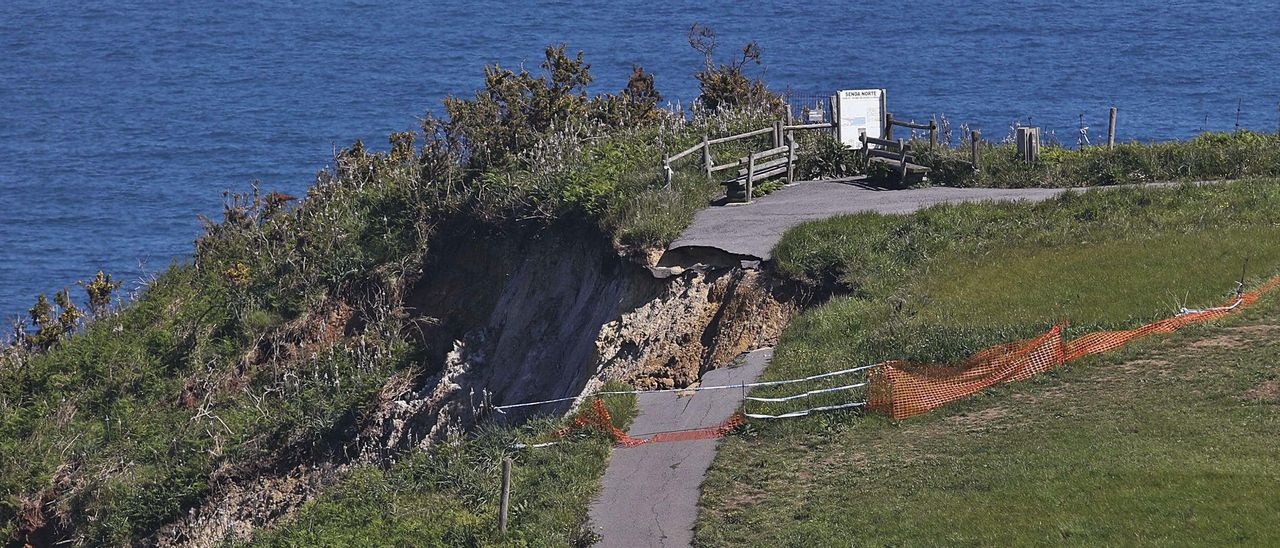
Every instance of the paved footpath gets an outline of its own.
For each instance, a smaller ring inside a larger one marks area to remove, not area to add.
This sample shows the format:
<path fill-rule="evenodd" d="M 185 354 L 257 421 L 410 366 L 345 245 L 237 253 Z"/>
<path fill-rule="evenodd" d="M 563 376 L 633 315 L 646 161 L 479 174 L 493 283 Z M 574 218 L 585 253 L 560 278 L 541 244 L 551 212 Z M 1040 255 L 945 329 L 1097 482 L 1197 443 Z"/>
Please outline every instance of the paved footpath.
<path fill-rule="evenodd" d="M 765 260 L 771 259 L 771 250 L 788 229 L 803 222 L 844 214 L 864 212 L 903 213 L 942 203 L 1027 200 L 1036 201 L 1054 198 L 1067 189 L 1010 189 L 933 187 L 904 190 L 888 190 L 871 187 L 855 182 L 801 182 L 786 187 L 748 204 L 710 207 L 699 212 L 690 226 L 667 248 L 702 247 L 716 248 L 735 254 Z"/>
<path fill-rule="evenodd" d="M 906 213 L 941 203 L 1026 200 L 1039 201 L 1056 197 L 1067 189 L 1008 189 L 935 187 L 906 190 L 884 190 L 850 182 L 802 182 L 782 189 L 746 205 L 711 207 L 698 212 L 691 226 L 668 248 L 713 248 L 743 256 L 769 261 L 772 249 L 787 229 L 806 221 L 859 212 Z M 589 509 L 593 528 L 604 538 L 599 546 L 688 546 L 691 542 L 701 482 L 714 457 L 718 439 L 655 443 L 616 449 L 611 454 L 601 493 Z M 725 421 L 741 405 L 743 393 L 735 390 L 716 390 L 681 397 L 671 392 L 639 395 L 639 412 L 628 433 L 639 438 L 655 433 L 713 426 Z M 773 353 L 771 348 L 748 353 L 745 365 L 708 371 L 700 382 L 705 386 L 750 382 L 759 376 Z"/>
<path fill-rule="evenodd" d="M 589 513 L 594 530 L 603 537 L 598 547 L 688 546 L 691 542 L 701 482 L 716 453 L 717 439 L 642 444 L 634 447 L 613 449 L 604 477 L 601 494 L 591 505 Z M 631 436 L 646 437 L 654 433 L 715 426 L 727 420 L 741 406 L 743 393 L 738 390 L 726 389 L 695 392 L 690 395 L 675 393 L 642 394 L 638 397 L 639 411 L 628 432 Z M 772 355 L 772 348 L 747 353 L 744 365 L 711 370 L 702 376 L 701 385 L 706 386 L 727 385 L 752 382 L 761 374 Z"/>

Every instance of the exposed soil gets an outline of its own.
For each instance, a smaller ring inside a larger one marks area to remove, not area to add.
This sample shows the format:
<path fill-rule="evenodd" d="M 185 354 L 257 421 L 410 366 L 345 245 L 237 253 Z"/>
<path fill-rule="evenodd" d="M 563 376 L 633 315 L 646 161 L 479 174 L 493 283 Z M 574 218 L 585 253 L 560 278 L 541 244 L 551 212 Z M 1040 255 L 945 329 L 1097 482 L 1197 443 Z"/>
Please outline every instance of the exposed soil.
<path fill-rule="evenodd" d="M 1242 399 L 1247 400 L 1267 402 L 1280 402 L 1280 380 L 1267 380 L 1246 391 L 1242 395 Z"/>
<path fill-rule="evenodd" d="M 210 478 L 211 493 L 179 520 L 159 530 L 147 543 L 165 546 L 213 546 L 230 539 L 249 539 L 257 528 L 269 526 L 292 513 L 357 463 L 391 464 L 402 451 L 426 447 L 449 432 L 471 428 L 489 406 L 577 396 L 595 391 L 608 380 L 618 380 L 640 388 L 684 387 L 698 382 L 702 372 L 725 365 L 741 352 L 773 344 L 788 320 L 799 309 L 798 298 L 763 272 L 729 266 L 670 269 L 661 280 L 642 265 L 619 256 L 607 242 L 586 239 L 570 228 L 477 234 L 474 227 L 456 227 L 440 233 L 418 280 L 403 289 L 403 308 L 414 328 L 408 331 L 424 360 L 419 378 L 390 378 L 371 411 L 316 447 L 278 447 L 274 460 L 220 470 Z M 288 327 L 291 336 L 262 342 L 245 360 L 248 364 L 291 359 L 310 343 L 352 336 L 359 319 L 345 303 L 315 314 L 307 323 Z M 562 413 L 572 408 L 572 401 L 526 410 L 530 412 Z M 522 420 L 522 413 L 509 413 L 505 420 Z"/>

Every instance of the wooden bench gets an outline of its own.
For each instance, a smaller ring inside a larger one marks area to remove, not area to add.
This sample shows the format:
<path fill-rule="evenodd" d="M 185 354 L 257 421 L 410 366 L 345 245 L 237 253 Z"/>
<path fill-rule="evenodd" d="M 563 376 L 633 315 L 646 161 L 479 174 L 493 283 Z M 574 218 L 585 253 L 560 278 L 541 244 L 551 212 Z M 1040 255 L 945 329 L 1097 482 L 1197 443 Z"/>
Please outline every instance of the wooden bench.
<path fill-rule="evenodd" d="M 896 141 L 869 137 L 864 133 L 859 137 L 863 146 L 864 166 L 869 171 L 872 163 L 890 166 L 897 177 L 898 181 L 903 183 L 922 180 L 927 177 L 929 167 L 914 163 L 915 158 L 910 155 L 911 145 L 900 139 Z M 872 148 L 873 145 L 882 148 Z"/>
<path fill-rule="evenodd" d="M 726 197 L 730 202 L 751 203 L 755 184 L 774 177 L 785 176 L 787 183 L 792 183 L 794 179 L 794 165 L 796 158 L 796 149 L 794 137 L 788 134 L 786 144 L 740 158 L 737 163 L 718 166 L 716 170 L 738 166 L 736 175 L 720 182 L 726 187 Z"/>

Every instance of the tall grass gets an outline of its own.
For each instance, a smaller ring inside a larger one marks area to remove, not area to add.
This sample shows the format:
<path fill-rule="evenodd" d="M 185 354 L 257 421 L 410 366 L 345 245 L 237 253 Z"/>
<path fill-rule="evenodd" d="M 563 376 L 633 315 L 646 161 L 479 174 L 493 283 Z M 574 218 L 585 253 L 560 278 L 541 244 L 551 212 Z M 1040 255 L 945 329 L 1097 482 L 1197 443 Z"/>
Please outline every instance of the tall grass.
<path fill-rule="evenodd" d="M 1146 143 L 1134 142 L 1117 144 L 1113 150 L 1103 146 L 1087 146 L 1073 149 L 1054 144 L 1043 147 L 1038 163 L 1029 164 L 1018 158 L 1015 145 L 1011 142 L 995 143 L 984 141 L 980 143 L 980 168 L 976 171 L 972 168 L 970 147 L 966 142 L 957 147 L 943 146 L 931 150 L 927 142 L 913 142 L 917 163 L 931 167 L 930 180 L 943 186 L 1020 188 L 1027 187 L 1069 187 L 1129 184 L 1163 181 L 1188 181 L 1280 176 L 1280 134 L 1241 130 L 1229 133 L 1207 132 L 1188 140 Z"/>
<path fill-rule="evenodd" d="M 608 433 L 592 430 L 575 430 L 563 439 L 557 435 L 570 420 L 539 418 L 517 427 L 486 426 L 475 433 L 411 454 L 386 470 L 361 465 L 336 486 L 308 504 L 289 521 L 255 536 L 253 544 L 267 546 L 326 546 L 366 544 L 374 538 L 379 545 L 477 546 L 482 545 L 589 545 L 598 540 L 587 524 L 586 510 L 598 487 L 596 479 L 602 475 L 614 440 Z M 504 538 L 498 531 L 498 505 L 501 463 L 506 458 L 514 459 L 508 533 Z M 636 412 L 634 396 L 605 396 L 605 405 L 615 426 L 625 429 Z M 528 443 L 559 441 L 555 446 L 515 450 L 514 442 Z"/>

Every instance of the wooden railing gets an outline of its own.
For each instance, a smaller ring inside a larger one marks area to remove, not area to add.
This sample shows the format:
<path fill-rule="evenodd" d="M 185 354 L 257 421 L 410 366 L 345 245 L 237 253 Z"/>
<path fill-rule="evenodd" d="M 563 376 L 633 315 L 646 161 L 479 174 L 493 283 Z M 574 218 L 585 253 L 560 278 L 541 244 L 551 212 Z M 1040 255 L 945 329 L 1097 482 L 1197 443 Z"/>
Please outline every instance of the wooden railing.
<path fill-rule="evenodd" d="M 742 158 L 735 164 L 729 164 L 740 166 L 737 175 L 722 182 L 726 187 L 726 197 L 729 201 L 745 203 L 749 203 L 753 196 L 755 183 L 773 177 L 785 174 L 787 183 L 794 183 L 794 167 L 797 151 L 794 135 L 787 132 L 785 145 L 750 154 Z"/>
<path fill-rule="evenodd" d="M 929 130 L 929 141 L 931 149 L 936 148 L 938 143 L 938 127 L 935 118 L 931 117 L 928 124 L 920 124 L 912 122 L 904 122 L 896 119 L 892 113 L 886 113 L 885 120 L 885 125 L 883 133 L 883 139 L 893 141 L 893 127 L 897 126 L 912 129 L 925 130 Z"/>
<path fill-rule="evenodd" d="M 747 157 L 740 158 L 735 162 L 717 165 L 714 160 L 711 146 L 768 134 L 772 134 L 773 150 L 783 146 L 796 131 L 833 128 L 831 123 L 798 124 L 786 124 L 779 120 L 769 127 L 738 134 L 713 139 L 704 134 L 701 142 L 689 148 L 662 159 L 662 167 L 666 183 L 670 185 L 674 176 L 673 163 L 690 156 L 697 152 L 701 152 L 701 162 L 704 174 L 708 177 L 717 172 L 735 167 L 743 167 L 743 162 Z"/>
<path fill-rule="evenodd" d="M 911 145 L 902 139 L 892 140 L 869 137 L 864 133 L 859 136 L 861 142 L 865 168 L 869 171 L 871 162 L 875 161 L 887 164 L 894 170 L 899 182 L 907 182 L 909 177 L 923 178 L 928 174 L 929 168 L 914 163 L 915 158 L 910 155 Z M 873 146 L 881 148 L 871 148 Z"/>

